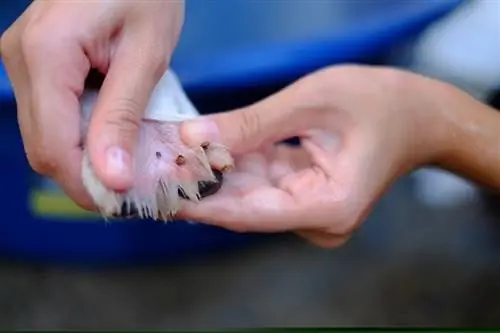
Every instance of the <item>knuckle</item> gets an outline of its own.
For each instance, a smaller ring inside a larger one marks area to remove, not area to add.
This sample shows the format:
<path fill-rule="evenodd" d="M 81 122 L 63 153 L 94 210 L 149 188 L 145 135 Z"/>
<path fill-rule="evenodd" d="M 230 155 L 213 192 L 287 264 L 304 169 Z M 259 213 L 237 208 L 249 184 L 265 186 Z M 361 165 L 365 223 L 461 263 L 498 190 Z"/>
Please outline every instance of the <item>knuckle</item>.
<path fill-rule="evenodd" d="M 47 26 L 46 22 L 53 21 L 46 18 L 46 15 L 41 15 L 40 12 L 39 7 L 44 5 L 37 2 L 32 2 L 25 10 L 3 33 L 0 38 L 0 55 L 3 56 L 10 53 L 14 56 L 18 56 L 19 52 L 24 55 L 29 55 L 32 51 L 33 48 L 38 48 L 45 45 L 45 42 L 51 40 L 50 35 L 44 32 Z"/>
<path fill-rule="evenodd" d="M 26 21 L 18 32 L 19 36 L 18 35 L 21 50 L 25 56 L 29 57 L 31 55 L 39 57 L 38 53 L 60 47 L 65 43 L 63 36 L 69 32 L 69 30 L 56 29 L 58 28 L 52 24 L 54 17 L 53 13 L 46 13 L 42 15 L 38 13 L 35 15 L 31 15 Z"/>
<path fill-rule="evenodd" d="M 16 43 L 18 39 L 20 30 L 19 23 L 19 18 L 7 29 L 0 35 L 0 58 L 5 58 L 8 54 L 13 52 L 18 44 Z"/>
<path fill-rule="evenodd" d="M 20 42 L 22 52 L 27 55 L 32 54 L 37 54 L 37 51 L 42 50 L 46 45 L 46 37 L 42 30 L 33 28 L 31 26 L 27 26 L 21 37 Z"/>
<path fill-rule="evenodd" d="M 241 138 L 243 142 L 254 139 L 253 136 L 256 133 L 262 128 L 262 121 L 261 117 L 258 112 L 251 110 L 241 111 L 241 121 L 240 132 Z"/>
<path fill-rule="evenodd" d="M 0 37 L 0 57 L 4 57 L 8 51 L 10 47 L 11 44 L 10 39 L 11 41 L 10 33 L 11 35 L 10 29 L 7 29 Z"/>
<path fill-rule="evenodd" d="M 13 26 L 4 32 L 0 37 L 0 58 L 7 65 L 12 61 L 14 57 L 18 56 L 19 48 L 19 41 L 15 39 L 19 35 L 15 32 Z"/>
<path fill-rule="evenodd" d="M 46 176 L 51 176 L 55 174 L 57 170 L 57 164 L 52 156 L 44 149 L 37 149 L 31 151 L 27 150 L 27 156 L 28 162 L 30 166 L 33 170 L 39 174 Z"/>
<path fill-rule="evenodd" d="M 140 127 L 141 118 L 140 107 L 138 102 L 130 98 L 121 98 L 114 103 L 114 107 L 110 109 L 107 113 L 106 121 L 106 125 L 119 133 L 119 135 L 129 135 L 137 133 Z"/>

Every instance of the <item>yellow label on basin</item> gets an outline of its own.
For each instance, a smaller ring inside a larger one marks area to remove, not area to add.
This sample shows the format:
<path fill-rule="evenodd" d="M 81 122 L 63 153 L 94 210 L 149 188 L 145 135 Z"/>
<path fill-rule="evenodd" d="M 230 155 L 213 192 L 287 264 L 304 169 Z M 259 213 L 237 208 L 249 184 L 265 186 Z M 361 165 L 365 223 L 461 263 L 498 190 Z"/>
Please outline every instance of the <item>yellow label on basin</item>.
<path fill-rule="evenodd" d="M 34 216 L 49 217 L 66 218 L 70 220 L 75 218 L 82 219 L 102 220 L 102 217 L 98 214 L 84 210 L 75 203 L 50 179 L 36 175 L 36 184 L 31 191 L 28 198 L 30 209 Z"/>

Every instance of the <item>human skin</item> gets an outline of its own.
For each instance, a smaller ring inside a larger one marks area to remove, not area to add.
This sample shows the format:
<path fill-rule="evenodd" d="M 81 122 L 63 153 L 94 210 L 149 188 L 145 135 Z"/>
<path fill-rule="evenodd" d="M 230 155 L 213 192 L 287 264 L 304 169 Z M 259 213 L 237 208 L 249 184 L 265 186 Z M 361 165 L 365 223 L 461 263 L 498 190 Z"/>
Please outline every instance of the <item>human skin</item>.
<path fill-rule="evenodd" d="M 84 88 L 84 83 L 90 69 L 94 68 L 106 75 L 88 130 L 87 148 L 95 172 L 105 186 L 118 192 L 130 188 L 133 182 L 132 157 L 137 139 L 143 113 L 155 86 L 167 68 L 184 20 L 184 2 L 180 0 L 157 1 L 87 1 L 42 0 L 32 2 L 28 8 L 2 36 L 0 43 L 1 56 L 14 90 L 18 108 L 18 120 L 28 161 L 33 169 L 43 175 L 53 178 L 75 202 L 87 209 L 95 208 L 83 185 L 80 177 L 82 156 L 80 137 L 80 97 Z"/>
<path fill-rule="evenodd" d="M 458 173 L 473 180 L 496 189 L 500 188 L 500 158 L 498 140 L 500 129 L 500 114 L 449 84 L 400 70 L 384 67 L 352 66 L 336 66 L 311 74 L 264 100 L 242 109 L 215 115 L 185 123 L 181 129 L 181 136 L 189 145 L 209 139 L 224 144 L 236 158 L 236 171 L 225 177 L 224 185 L 217 195 L 207 198 L 198 204 L 185 203 L 181 216 L 241 232 L 272 232 L 293 231 L 322 247 L 335 247 L 343 244 L 365 219 L 376 202 L 396 179 L 416 168 L 426 165 L 438 166 Z M 301 147 L 292 147 L 275 143 L 293 136 L 301 137 Z"/>

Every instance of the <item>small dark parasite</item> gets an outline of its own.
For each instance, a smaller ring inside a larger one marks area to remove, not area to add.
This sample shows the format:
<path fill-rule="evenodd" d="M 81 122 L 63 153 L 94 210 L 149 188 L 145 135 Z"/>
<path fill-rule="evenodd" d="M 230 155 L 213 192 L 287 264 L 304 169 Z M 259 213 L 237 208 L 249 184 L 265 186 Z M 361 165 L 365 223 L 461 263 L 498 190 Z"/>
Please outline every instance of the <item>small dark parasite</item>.
<path fill-rule="evenodd" d="M 186 158 L 182 155 L 178 155 L 176 158 L 175 163 L 180 166 L 180 165 L 184 165 L 186 162 Z"/>

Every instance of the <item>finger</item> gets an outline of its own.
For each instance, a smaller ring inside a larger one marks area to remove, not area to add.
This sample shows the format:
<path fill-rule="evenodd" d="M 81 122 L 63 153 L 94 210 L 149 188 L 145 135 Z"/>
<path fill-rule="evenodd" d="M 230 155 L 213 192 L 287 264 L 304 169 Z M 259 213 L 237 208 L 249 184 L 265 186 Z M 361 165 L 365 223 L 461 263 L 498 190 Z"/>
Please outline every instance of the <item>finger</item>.
<path fill-rule="evenodd" d="M 0 50 L 2 50 L 2 61 L 12 87 L 16 101 L 18 121 L 18 123 L 23 140 L 23 144 L 27 155 L 30 156 L 29 149 L 27 142 L 32 132 L 31 97 L 31 85 L 30 78 L 21 46 L 20 39 L 16 37 L 15 29 L 19 22 L 15 22 L 1 37 L 0 42 Z"/>
<path fill-rule="evenodd" d="M 62 188 L 69 197 L 84 208 L 91 209 L 93 205 L 82 183 L 81 176 L 81 170 L 82 152 L 80 146 L 80 134 L 78 130 L 79 114 L 79 103 L 77 97 L 70 92 L 65 92 L 60 88 L 54 87 L 60 92 L 52 97 L 47 92 L 45 100 L 38 96 L 33 98 L 35 109 L 32 117 L 37 130 L 33 131 L 34 137 L 27 141 L 33 156 L 32 164 L 39 173 L 53 178 Z M 48 84 L 44 90 L 50 92 Z"/>
<path fill-rule="evenodd" d="M 19 127 L 23 138 L 28 137 L 31 132 L 30 120 L 31 116 L 31 86 L 30 77 L 28 72 L 20 36 L 20 31 L 23 31 L 24 25 L 24 13 L 1 35 L 0 42 L 0 59 L 3 63 L 14 93 L 16 101 Z"/>
<path fill-rule="evenodd" d="M 188 202 L 183 202 L 179 217 L 189 219 L 239 232 L 284 232 L 290 230 L 296 230 L 307 225 L 312 228 L 320 227 L 314 214 L 297 203 L 293 197 L 278 189 L 265 187 L 240 195 L 224 188 L 213 197 L 206 198 L 198 203 Z"/>
<path fill-rule="evenodd" d="M 100 91 L 98 100 L 90 123 L 88 135 L 88 147 L 91 161 L 96 174 L 107 188 L 118 190 L 126 190 L 132 185 L 133 169 L 132 160 L 142 118 L 153 90 L 166 69 L 166 65 L 169 59 L 164 51 L 155 46 L 155 42 L 149 43 L 133 35 L 124 35 L 111 61 L 110 67 Z"/>
<path fill-rule="evenodd" d="M 30 160 L 36 171 L 44 175 L 52 177 L 60 184 L 63 189 L 72 199 L 85 208 L 91 208 L 91 202 L 82 184 L 80 175 L 81 153 L 79 146 L 80 142 L 79 121 L 80 108 L 78 97 L 83 86 L 86 73 L 89 65 L 85 55 L 77 45 L 66 40 L 55 41 L 51 39 L 47 44 L 27 44 L 34 46 L 33 53 L 26 54 L 26 62 L 30 76 L 32 90 L 31 99 L 31 112 L 23 111 L 22 118 L 31 116 L 31 119 L 25 119 L 24 124 L 29 123 L 31 133 L 24 133 L 23 138 L 28 148 Z"/>
<path fill-rule="evenodd" d="M 183 202 L 180 217 L 198 221 L 238 232 L 281 232 L 290 229 L 290 224 L 294 209 L 289 198 L 284 197 L 280 191 L 270 188 L 256 191 L 240 197 L 236 197 L 229 193 L 217 193 L 217 197 L 206 198 L 199 203 Z"/>
<path fill-rule="evenodd" d="M 181 129 L 181 137 L 188 145 L 198 145 L 205 141 L 214 141 L 222 143 L 229 148 L 232 153 L 239 154 L 254 151 L 266 143 L 274 143 L 295 136 L 316 121 L 315 113 L 321 112 L 322 108 L 306 98 L 303 85 L 300 81 L 280 92 L 251 106 L 233 111 L 221 113 L 196 119 L 182 124 Z"/>
<path fill-rule="evenodd" d="M 82 183 L 81 179 L 82 165 L 80 162 L 83 158 L 81 149 L 78 146 L 66 152 L 66 155 L 68 159 L 76 162 L 71 162 L 57 173 L 52 176 L 55 181 L 60 185 L 62 190 L 76 203 L 81 207 L 87 210 L 97 211 L 97 208 Z"/>

